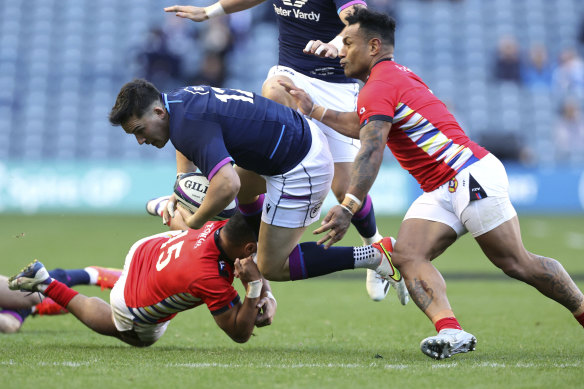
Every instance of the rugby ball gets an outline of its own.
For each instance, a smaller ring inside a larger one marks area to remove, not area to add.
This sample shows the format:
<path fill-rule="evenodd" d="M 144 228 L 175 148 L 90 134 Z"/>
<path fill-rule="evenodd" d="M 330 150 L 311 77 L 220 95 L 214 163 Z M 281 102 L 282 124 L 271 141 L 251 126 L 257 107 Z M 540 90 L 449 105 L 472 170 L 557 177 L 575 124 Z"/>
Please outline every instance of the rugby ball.
<path fill-rule="evenodd" d="M 187 173 L 179 176 L 175 183 L 174 189 L 174 193 L 177 199 L 178 203 L 188 210 L 193 213 L 197 211 L 205 197 L 209 186 L 209 182 L 203 174 L 198 172 L 196 173 Z M 234 200 L 220 213 L 209 220 L 224 220 L 229 218 L 235 214 L 237 207 L 235 200 Z"/>

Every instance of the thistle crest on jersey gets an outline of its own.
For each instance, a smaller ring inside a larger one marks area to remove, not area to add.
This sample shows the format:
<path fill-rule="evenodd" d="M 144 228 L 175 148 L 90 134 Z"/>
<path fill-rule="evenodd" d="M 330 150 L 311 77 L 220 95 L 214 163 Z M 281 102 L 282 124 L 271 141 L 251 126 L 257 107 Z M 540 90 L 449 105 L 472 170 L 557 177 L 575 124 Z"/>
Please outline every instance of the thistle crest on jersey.
<path fill-rule="evenodd" d="M 297 0 L 293 1 L 287 0 L 283 0 L 283 4 L 288 6 L 292 6 L 300 8 L 309 0 Z"/>

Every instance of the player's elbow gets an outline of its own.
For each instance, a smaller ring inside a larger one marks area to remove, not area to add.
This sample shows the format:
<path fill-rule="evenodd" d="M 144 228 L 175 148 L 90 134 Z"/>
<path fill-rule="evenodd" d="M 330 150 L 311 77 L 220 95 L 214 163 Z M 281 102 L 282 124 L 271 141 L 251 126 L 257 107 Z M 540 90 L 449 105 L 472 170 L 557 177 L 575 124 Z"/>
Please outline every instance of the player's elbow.
<path fill-rule="evenodd" d="M 245 343 L 251 338 L 252 332 L 250 331 L 249 333 L 235 334 L 234 333 L 231 337 L 234 342 L 241 344 Z"/>
<path fill-rule="evenodd" d="M 230 165 L 226 165 L 226 166 L 220 169 L 218 173 L 211 181 L 212 185 L 217 179 L 217 183 L 219 187 L 219 191 L 216 191 L 226 198 L 230 198 L 230 201 L 234 199 L 240 190 L 241 184 L 240 178 L 234 169 Z"/>
<path fill-rule="evenodd" d="M 357 122 L 357 125 L 348 124 L 348 130 L 347 128 L 346 132 L 348 136 L 354 139 L 360 139 L 360 126 Z"/>
<path fill-rule="evenodd" d="M 237 176 L 237 180 L 233 179 L 228 181 L 225 186 L 225 193 L 229 193 L 230 195 L 229 197 L 233 199 L 236 197 L 240 189 L 241 185 L 241 183 L 238 177 Z"/>

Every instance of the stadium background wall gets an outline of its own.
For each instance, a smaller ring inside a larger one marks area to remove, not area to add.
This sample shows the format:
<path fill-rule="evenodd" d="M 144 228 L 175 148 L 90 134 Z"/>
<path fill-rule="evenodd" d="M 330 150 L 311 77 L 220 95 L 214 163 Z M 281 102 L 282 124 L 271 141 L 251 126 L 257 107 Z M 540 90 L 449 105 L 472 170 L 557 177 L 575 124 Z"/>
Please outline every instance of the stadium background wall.
<path fill-rule="evenodd" d="M 112 161 L 104 162 L 53 162 L 49 164 L 38 162 L 0 162 L 0 213 L 119 213 L 138 214 L 144 212 L 145 203 L 152 197 L 172 193 L 175 168 L 173 163 L 162 163 L 158 161 L 133 163 Z M 557 167 L 543 170 L 515 165 L 507 165 L 512 200 L 519 213 L 545 213 L 584 214 L 584 173 L 583 169 Z M 418 185 L 406 172 L 392 162 L 383 165 L 371 192 L 378 215 L 401 215 L 420 192 Z M 322 208 L 326 210 L 336 203 L 330 194 Z"/>

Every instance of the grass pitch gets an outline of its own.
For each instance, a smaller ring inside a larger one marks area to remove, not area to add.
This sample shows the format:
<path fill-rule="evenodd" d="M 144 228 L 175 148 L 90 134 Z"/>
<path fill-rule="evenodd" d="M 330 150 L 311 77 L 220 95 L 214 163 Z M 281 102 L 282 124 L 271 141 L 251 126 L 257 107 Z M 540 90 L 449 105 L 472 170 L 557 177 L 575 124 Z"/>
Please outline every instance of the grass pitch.
<path fill-rule="evenodd" d="M 403 308 L 397 301 L 393 289 L 386 300 L 376 303 L 369 301 L 364 288 L 365 271 L 344 272 L 314 280 L 272 284 L 279 305 L 274 325 L 258 330 L 248 343 L 241 345 L 232 342 L 216 325 L 204 306 L 181 314 L 172 321 L 166 334 L 154 346 L 144 349 L 133 348 L 113 339 L 92 333 L 71 315 L 29 318 L 18 335 L 0 335 L 0 388 L 40 387 L 53 388 L 163 387 L 232 388 L 258 386 L 263 388 L 448 387 L 581 387 L 584 376 L 582 330 L 563 307 L 546 299 L 529 286 L 505 278 L 482 254 L 471 238 L 465 237 L 434 262 L 447 280 L 450 301 L 462 325 L 478 338 L 477 351 L 441 361 L 431 360 L 419 351 L 419 340 L 434 333 L 434 328 L 412 302 Z M 48 266 L 76 268 L 92 265 L 121 267 L 127 250 L 135 240 L 162 231 L 160 221 L 152 217 L 110 216 L 36 216 L 2 215 L 0 219 L 1 274 L 11 275 L 36 257 Z M 584 289 L 584 219 L 575 217 L 521 217 L 524 242 L 531 251 L 557 258 Z M 395 235 L 399 226 L 398 218 L 380 218 L 380 231 Z M 94 287 L 78 287 L 82 293 L 108 298 L 108 294 Z M 353 231 L 342 243 L 358 244 L 359 240 Z M 243 290 L 236 279 L 236 285 L 243 296 Z"/>

